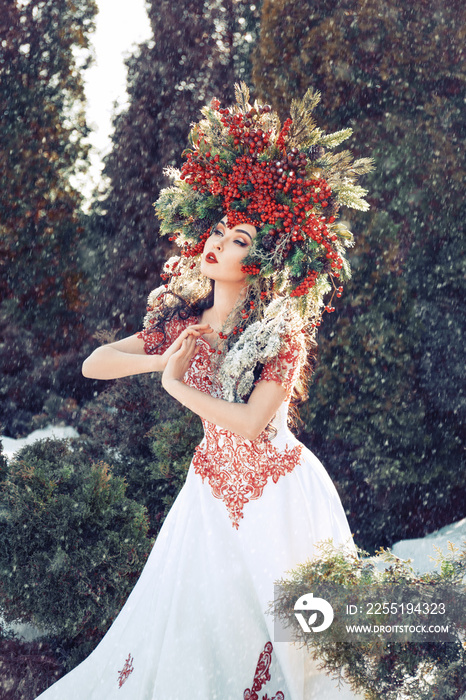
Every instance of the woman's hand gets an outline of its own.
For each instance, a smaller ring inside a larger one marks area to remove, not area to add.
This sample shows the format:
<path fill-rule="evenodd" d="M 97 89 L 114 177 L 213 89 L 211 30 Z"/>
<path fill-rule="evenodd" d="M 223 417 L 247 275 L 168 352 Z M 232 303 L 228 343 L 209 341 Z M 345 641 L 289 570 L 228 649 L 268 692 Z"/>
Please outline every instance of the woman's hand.
<path fill-rule="evenodd" d="M 186 372 L 189 368 L 192 359 L 196 352 L 196 337 L 200 336 L 191 333 L 182 339 L 180 348 L 171 354 L 168 360 L 162 375 L 162 386 L 171 394 L 170 387 L 173 382 L 180 382 Z"/>
<path fill-rule="evenodd" d="M 210 333 L 214 331 L 209 324 L 194 324 L 184 329 L 182 332 L 163 354 L 161 355 L 161 359 L 163 368 L 167 368 L 166 367 L 170 358 L 181 349 L 183 342 L 188 338 L 193 338 L 195 343 L 195 339 L 206 333 Z"/>

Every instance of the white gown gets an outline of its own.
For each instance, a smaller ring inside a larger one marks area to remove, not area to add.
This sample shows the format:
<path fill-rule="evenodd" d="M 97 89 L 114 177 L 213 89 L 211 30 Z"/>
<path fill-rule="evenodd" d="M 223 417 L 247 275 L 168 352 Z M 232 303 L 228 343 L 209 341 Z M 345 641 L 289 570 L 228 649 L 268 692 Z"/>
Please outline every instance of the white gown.
<path fill-rule="evenodd" d="M 111 628 L 91 655 L 85 661 L 39 696 L 40 700 L 342 700 L 356 698 L 347 686 L 340 691 L 336 682 L 317 669 L 308 652 L 288 642 L 274 642 L 273 617 L 266 612 L 274 596 L 274 582 L 285 576 L 287 571 L 317 554 L 315 543 L 329 538 L 354 548 L 346 517 L 335 487 L 318 459 L 294 437 L 287 427 L 288 399 L 302 359 L 302 344 L 294 341 L 277 359 L 265 366 L 260 379 L 281 382 L 287 390 L 287 398 L 272 422 L 278 433 L 271 439 L 265 431 L 253 442 L 204 421 L 205 437 L 197 447 L 184 484 L 165 521 L 138 582 Z M 211 386 L 210 345 L 200 337 L 197 352 L 183 380 L 192 387 L 215 394 Z M 184 327 L 198 319 L 170 322 L 165 345 L 156 350 L 162 353 Z M 147 352 L 153 352 L 158 334 L 144 334 Z"/>

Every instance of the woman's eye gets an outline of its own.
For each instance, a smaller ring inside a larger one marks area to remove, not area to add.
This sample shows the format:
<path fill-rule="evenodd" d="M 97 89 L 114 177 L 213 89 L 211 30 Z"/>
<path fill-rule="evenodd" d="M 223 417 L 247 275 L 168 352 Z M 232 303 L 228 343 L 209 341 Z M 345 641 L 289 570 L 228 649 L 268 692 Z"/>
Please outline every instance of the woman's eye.
<path fill-rule="evenodd" d="M 238 244 L 242 247 L 244 247 L 248 245 L 247 241 L 246 241 L 243 239 L 235 239 L 234 242 Z M 224 234 L 224 232 L 223 231 L 219 229 L 215 229 L 212 235 L 216 235 L 223 236 Z"/>

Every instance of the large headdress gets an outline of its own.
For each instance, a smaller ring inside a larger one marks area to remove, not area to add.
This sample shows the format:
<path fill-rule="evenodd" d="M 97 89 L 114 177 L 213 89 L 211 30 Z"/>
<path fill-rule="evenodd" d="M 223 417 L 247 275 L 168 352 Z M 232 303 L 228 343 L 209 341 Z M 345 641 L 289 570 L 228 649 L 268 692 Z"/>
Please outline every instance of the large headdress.
<path fill-rule="evenodd" d="M 203 119 L 192 127 L 190 134 L 191 148 L 184 151 L 185 161 L 180 171 L 171 168 L 167 171 L 174 181 L 173 186 L 163 190 L 154 206 L 161 221 L 160 233 L 169 235 L 181 248 L 181 255 L 166 262 L 163 274 L 167 287 L 181 294 L 190 287 L 190 281 L 199 280 L 198 267 L 205 242 L 214 226 L 226 215 L 229 227 L 248 222 L 259 230 L 243 266 L 253 286 L 258 286 L 258 278 L 269 280 L 269 287 L 282 296 L 294 300 L 294 307 L 307 322 L 318 323 L 325 293 L 341 294 L 341 282 L 350 276 L 344 248 L 352 245 L 353 237 L 345 225 L 337 221 L 340 207 L 346 206 L 365 211 L 370 207 L 363 197 L 368 192 L 356 184 L 358 176 L 372 169 L 372 159 L 365 158 L 354 161 L 349 151 L 332 152 L 334 148 L 351 135 L 350 128 L 326 135 L 314 122 L 312 113 L 321 96 L 310 88 L 301 101 L 292 101 L 290 118 L 281 125 L 277 115 L 268 105 L 249 105 L 249 89 L 244 84 L 236 87 L 236 105 L 222 109 L 217 99 L 202 109 Z"/>
<path fill-rule="evenodd" d="M 199 267 L 205 242 L 214 226 L 226 215 L 229 228 L 241 223 L 254 224 L 258 232 L 243 263 L 249 282 L 248 295 L 238 314 L 237 334 L 267 316 L 267 309 L 273 303 L 273 317 L 280 313 L 279 299 L 284 314 L 298 318 L 302 328 L 313 329 L 319 325 L 323 310 L 331 311 L 333 298 L 342 294 L 342 282 L 351 274 L 344 250 L 353 243 L 352 233 L 337 219 L 342 205 L 366 211 L 370 205 L 363 199 L 367 191 L 357 185 L 358 176 L 372 169 L 372 159 L 364 158 L 354 161 L 349 151 L 334 152 L 335 148 L 352 134 L 350 128 L 326 135 L 314 122 L 312 115 L 321 95 L 310 88 L 302 100 L 292 102 L 289 118 L 282 125 L 277 114 L 267 105 L 249 104 L 249 89 L 242 83 L 236 86 L 236 105 L 223 109 L 217 99 L 202 109 L 203 119 L 193 125 L 190 134 L 190 147 L 183 152 L 184 160 L 181 170 L 167 169 L 174 185 L 163 190 L 154 206 L 161 221 L 160 230 L 181 248 L 181 254 L 167 260 L 162 276 L 167 290 L 186 298 L 202 293 L 202 286 L 211 283 L 201 277 Z"/>

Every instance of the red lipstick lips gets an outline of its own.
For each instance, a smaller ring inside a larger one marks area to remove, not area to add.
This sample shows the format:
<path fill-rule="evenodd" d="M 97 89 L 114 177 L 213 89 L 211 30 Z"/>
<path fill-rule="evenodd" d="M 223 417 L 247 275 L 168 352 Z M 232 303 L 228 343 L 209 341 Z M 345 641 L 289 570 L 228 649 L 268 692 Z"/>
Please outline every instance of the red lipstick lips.
<path fill-rule="evenodd" d="M 216 263 L 218 262 L 216 257 L 214 253 L 210 252 L 205 256 L 205 261 L 209 263 Z"/>

